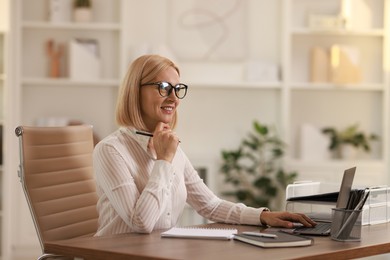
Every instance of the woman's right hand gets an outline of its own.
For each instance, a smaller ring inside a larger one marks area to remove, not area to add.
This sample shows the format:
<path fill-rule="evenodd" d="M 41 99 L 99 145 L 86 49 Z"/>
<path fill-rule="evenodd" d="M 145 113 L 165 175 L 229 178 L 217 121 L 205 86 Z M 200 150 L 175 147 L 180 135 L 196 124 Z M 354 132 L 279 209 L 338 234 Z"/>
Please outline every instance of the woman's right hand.
<path fill-rule="evenodd" d="M 154 131 L 152 139 L 153 144 L 156 154 L 158 160 L 165 160 L 171 163 L 176 153 L 177 148 L 180 141 L 176 134 L 171 130 L 169 125 L 161 122 L 159 123 L 158 123 Z"/>
<path fill-rule="evenodd" d="M 294 227 L 294 223 L 300 223 L 307 227 L 314 227 L 317 223 L 304 214 L 298 213 L 294 213 L 283 211 L 284 212 L 279 212 L 263 211 L 260 215 L 260 221 L 263 225 L 267 225 L 277 227 L 292 228 Z"/>

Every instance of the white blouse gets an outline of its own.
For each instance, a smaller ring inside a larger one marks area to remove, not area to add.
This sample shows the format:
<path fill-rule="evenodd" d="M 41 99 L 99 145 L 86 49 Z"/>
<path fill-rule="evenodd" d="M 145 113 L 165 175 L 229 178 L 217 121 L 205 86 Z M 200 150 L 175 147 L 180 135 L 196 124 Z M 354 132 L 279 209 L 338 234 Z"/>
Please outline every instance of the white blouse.
<path fill-rule="evenodd" d="M 172 163 L 157 159 L 148 149 L 149 137 L 135 134 L 135 131 L 127 128 L 120 128 L 96 145 L 93 156 L 94 170 L 96 175 L 97 191 L 99 198 L 97 205 L 99 216 L 99 224 L 96 236 L 132 232 L 149 233 L 154 230 L 171 228 L 176 225 L 182 213 L 186 202 L 191 206 L 202 216 L 212 221 L 225 223 L 240 224 L 260 225 L 260 214 L 265 208 L 254 209 L 241 203 L 234 203 L 220 199 L 205 185 L 179 145 Z"/>

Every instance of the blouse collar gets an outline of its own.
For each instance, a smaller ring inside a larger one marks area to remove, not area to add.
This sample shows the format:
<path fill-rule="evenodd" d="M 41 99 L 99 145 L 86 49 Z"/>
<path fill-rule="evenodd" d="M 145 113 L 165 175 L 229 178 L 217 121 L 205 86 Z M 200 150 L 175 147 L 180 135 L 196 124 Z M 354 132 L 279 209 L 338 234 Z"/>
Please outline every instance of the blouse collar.
<path fill-rule="evenodd" d="M 132 138 L 137 141 L 137 142 L 142 148 L 152 159 L 156 159 L 156 157 L 151 151 L 148 146 L 149 146 L 150 139 L 151 137 L 143 135 L 137 134 L 136 131 L 138 131 L 134 128 L 130 127 L 125 127 L 127 128 L 124 128 L 127 133 L 129 133 Z"/>

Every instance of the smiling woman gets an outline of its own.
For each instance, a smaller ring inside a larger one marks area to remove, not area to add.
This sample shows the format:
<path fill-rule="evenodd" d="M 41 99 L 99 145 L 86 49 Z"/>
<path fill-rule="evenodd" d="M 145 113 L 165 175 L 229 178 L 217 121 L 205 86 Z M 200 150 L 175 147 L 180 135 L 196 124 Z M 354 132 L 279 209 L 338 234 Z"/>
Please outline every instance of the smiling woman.
<path fill-rule="evenodd" d="M 262 207 L 258 208 L 248 207 L 241 203 L 234 203 L 218 198 L 206 185 L 192 165 L 184 152 L 181 148 L 179 138 L 174 131 L 177 120 L 177 109 L 187 92 L 188 86 L 180 81 L 180 73 L 178 67 L 169 59 L 156 55 L 144 55 L 135 60 L 130 67 L 119 92 L 116 114 L 117 121 L 122 127 L 102 140 L 94 149 L 94 164 L 99 200 L 97 206 L 99 214 L 99 225 L 96 236 L 132 232 L 149 233 L 154 230 L 171 228 L 177 224 L 187 203 L 206 219 L 217 222 L 256 225 L 269 225 L 291 227 L 293 222 L 300 222 L 308 227 L 316 224 L 304 215 L 285 212 L 268 212 L 267 208 Z"/>

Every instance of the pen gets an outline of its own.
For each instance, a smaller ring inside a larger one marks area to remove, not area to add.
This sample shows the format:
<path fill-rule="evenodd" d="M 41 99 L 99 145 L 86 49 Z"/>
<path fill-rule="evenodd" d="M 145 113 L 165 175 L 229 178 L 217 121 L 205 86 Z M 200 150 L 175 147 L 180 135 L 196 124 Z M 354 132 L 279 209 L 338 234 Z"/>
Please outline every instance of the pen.
<path fill-rule="evenodd" d="M 147 132 L 137 131 L 136 130 L 136 134 L 142 135 L 146 136 L 153 137 L 153 134 Z M 180 139 L 179 142 L 180 143 L 181 143 Z"/>
<path fill-rule="evenodd" d="M 136 130 L 136 134 L 142 135 L 146 136 L 153 137 L 153 134 L 145 132 L 137 131 Z"/>
<path fill-rule="evenodd" d="M 259 232 L 244 232 L 241 234 L 247 235 L 260 237 L 275 238 L 278 236 L 274 234 L 263 233 Z"/>

